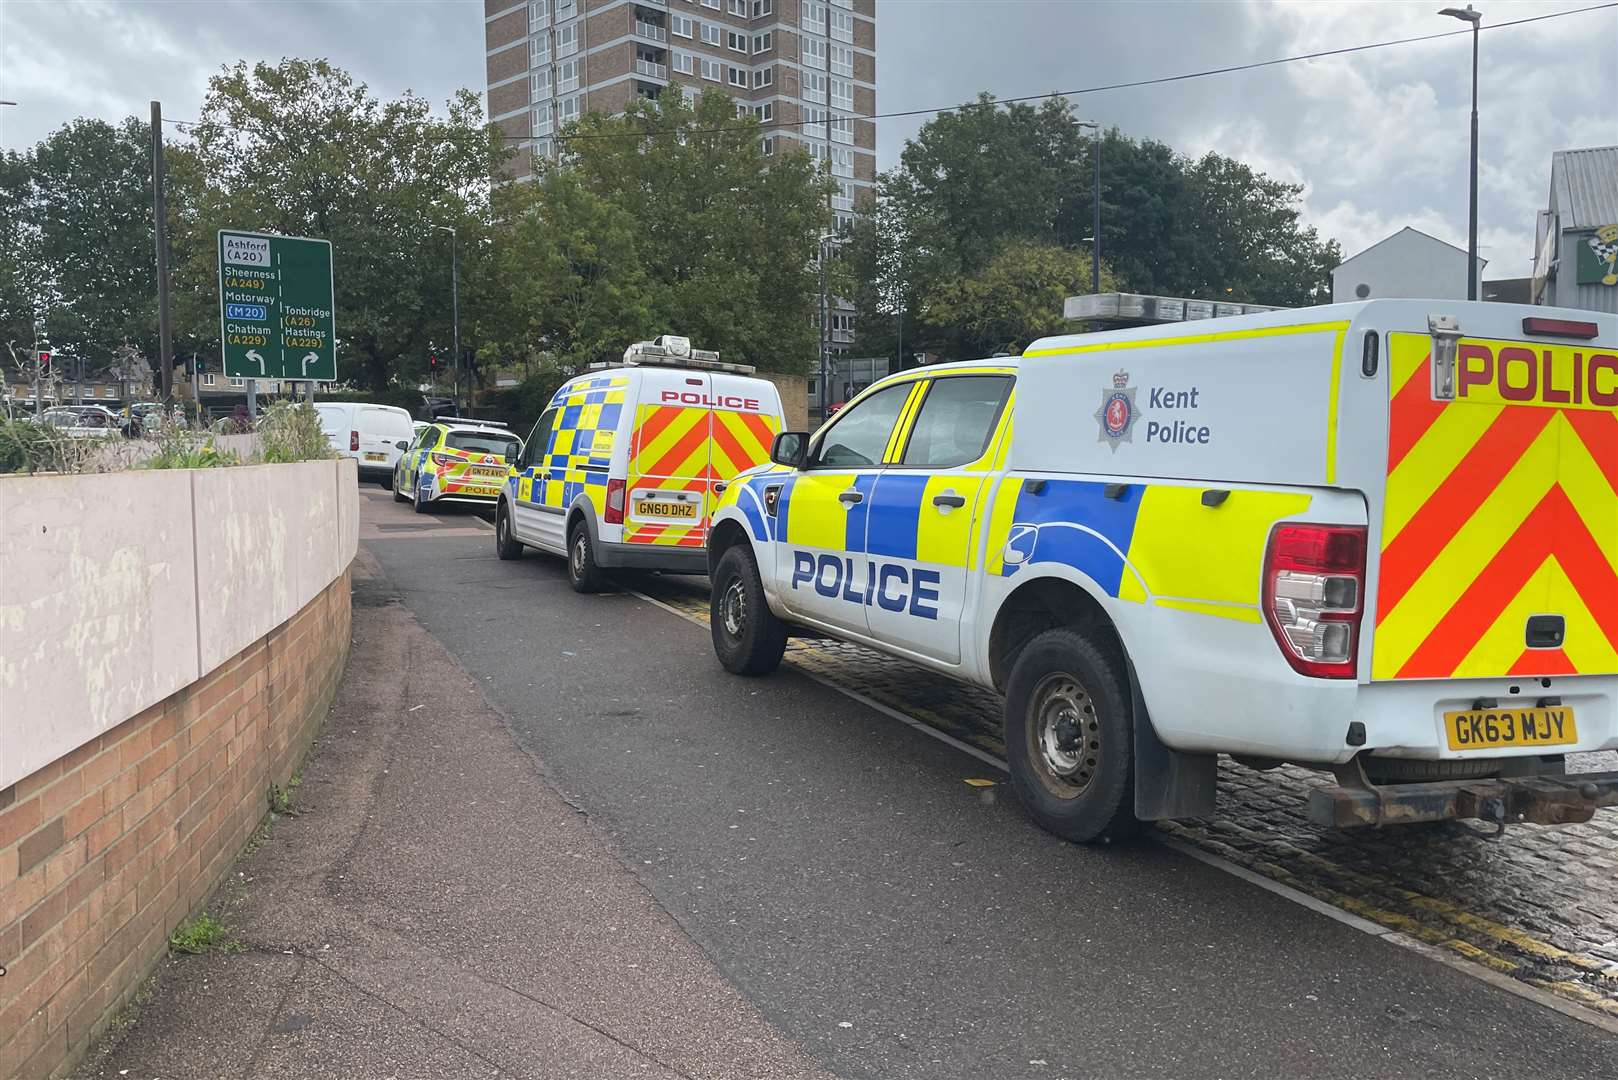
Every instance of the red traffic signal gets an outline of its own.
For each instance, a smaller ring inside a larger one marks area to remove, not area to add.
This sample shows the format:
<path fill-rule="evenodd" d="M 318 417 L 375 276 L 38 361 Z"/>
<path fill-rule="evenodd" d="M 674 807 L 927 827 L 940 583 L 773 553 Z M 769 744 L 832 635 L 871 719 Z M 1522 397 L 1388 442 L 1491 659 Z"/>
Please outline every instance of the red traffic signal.
<path fill-rule="evenodd" d="M 39 370 L 42 375 L 50 375 L 52 353 L 42 349 L 38 354 L 38 366 Z"/>
<path fill-rule="evenodd" d="M 429 362 L 430 368 L 436 369 L 439 361 L 436 352 L 434 352 L 429 354 Z"/>

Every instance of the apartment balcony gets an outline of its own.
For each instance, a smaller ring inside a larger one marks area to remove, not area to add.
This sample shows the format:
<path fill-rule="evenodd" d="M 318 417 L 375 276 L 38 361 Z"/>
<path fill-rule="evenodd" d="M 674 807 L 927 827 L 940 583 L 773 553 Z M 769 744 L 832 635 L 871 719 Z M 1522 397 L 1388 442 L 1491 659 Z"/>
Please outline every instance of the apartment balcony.
<path fill-rule="evenodd" d="M 666 81 L 668 77 L 668 67 L 664 64 L 642 58 L 635 58 L 634 69 L 637 74 Z"/>
<path fill-rule="evenodd" d="M 634 23 L 634 34 L 644 39 L 660 43 L 667 43 L 668 35 L 666 28 L 636 19 Z"/>

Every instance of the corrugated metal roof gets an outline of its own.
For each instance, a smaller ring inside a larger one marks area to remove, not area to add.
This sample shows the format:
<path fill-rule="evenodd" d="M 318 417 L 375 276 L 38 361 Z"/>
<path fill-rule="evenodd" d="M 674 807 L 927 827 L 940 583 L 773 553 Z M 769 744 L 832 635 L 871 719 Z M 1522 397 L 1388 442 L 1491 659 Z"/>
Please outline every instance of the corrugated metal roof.
<path fill-rule="evenodd" d="M 1558 151 L 1553 154 L 1552 174 L 1561 229 L 1586 229 L 1618 222 L 1618 145 Z"/>

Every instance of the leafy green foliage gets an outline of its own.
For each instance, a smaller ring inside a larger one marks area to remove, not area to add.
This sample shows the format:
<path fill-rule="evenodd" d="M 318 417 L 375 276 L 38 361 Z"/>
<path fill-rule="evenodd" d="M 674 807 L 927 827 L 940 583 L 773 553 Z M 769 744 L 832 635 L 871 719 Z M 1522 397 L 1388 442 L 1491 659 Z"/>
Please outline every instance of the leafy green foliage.
<path fill-rule="evenodd" d="M 185 921 L 171 935 L 169 942 L 171 951 L 196 955 L 211 953 L 234 953 L 243 951 L 244 947 L 235 937 L 234 933 L 209 913 L 204 912 Z"/>
<path fill-rule="evenodd" d="M 215 296 L 215 230 L 223 227 L 319 237 L 332 241 L 341 377 L 374 390 L 385 389 L 401 375 L 401 357 L 420 359 L 432 344 L 449 353 L 451 321 L 451 238 L 438 227 L 453 228 L 466 274 L 489 230 L 488 197 L 491 174 L 507 154 L 502 138 L 485 122 L 477 94 L 462 89 L 448 103 L 445 116 L 435 116 L 426 100 L 408 93 L 393 100 L 379 101 L 366 86 L 324 60 L 285 60 L 278 65 L 240 63 L 212 79 L 194 135 L 198 157 L 207 164 L 205 191 L 189 237 L 186 279 L 205 284 L 200 295 Z"/>
<path fill-rule="evenodd" d="M 980 272 L 969 277 L 951 277 L 937 283 L 921 302 L 920 314 L 924 322 L 949 330 L 947 349 L 954 355 L 987 356 L 999 353 L 1018 354 L 1035 338 L 1064 332 L 1069 328 L 1062 315 L 1064 297 L 1090 291 L 1091 265 L 1089 255 L 1053 246 L 1019 239 L 1002 247 Z M 1103 268 L 1103 290 L 1115 287 L 1109 272 Z"/>
<path fill-rule="evenodd" d="M 827 219 L 824 182 L 805 153 L 766 158 L 755 122 L 738 122 L 732 99 L 710 89 L 689 106 L 676 83 L 654 101 L 639 99 L 619 118 L 589 114 L 574 128 L 567 168 L 545 172 L 529 191 L 501 192 L 512 202 L 495 216 L 511 223 L 497 242 L 498 275 L 510 290 L 504 312 L 497 308 L 481 329 L 514 361 L 523 346 L 565 365 L 617 359 L 627 344 L 662 332 L 678 333 L 730 360 L 772 370 L 805 371 L 818 347 L 811 321 L 819 285 L 811 263 Z"/>
<path fill-rule="evenodd" d="M 901 309 L 905 328 L 905 353 L 927 348 L 957 359 L 1061 330 L 1059 282 L 1088 269 L 1097 141 L 1080 128 L 1067 101 L 1001 106 L 983 94 L 975 104 L 930 121 L 906 144 L 898 167 L 880 176 L 877 210 L 858 225 L 845 255 L 864 353 L 894 351 Z M 1329 272 L 1342 258 L 1339 247 L 1300 222 L 1301 186 L 1272 179 L 1235 160 L 1212 153 L 1194 161 L 1155 141 L 1135 140 L 1111 129 L 1101 137 L 1103 287 L 1139 292 L 1302 306 L 1329 298 Z M 1046 300 L 1020 302 L 1014 293 L 1022 286 L 1041 291 Z"/>
<path fill-rule="evenodd" d="M 285 400 L 274 403 L 258 421 L 257 430 L 260 437 L 260 458 L 267 463 L 285 463 L 332 458 L 336 456 L 321 426 L 318 412 L 307 402 Z"/>

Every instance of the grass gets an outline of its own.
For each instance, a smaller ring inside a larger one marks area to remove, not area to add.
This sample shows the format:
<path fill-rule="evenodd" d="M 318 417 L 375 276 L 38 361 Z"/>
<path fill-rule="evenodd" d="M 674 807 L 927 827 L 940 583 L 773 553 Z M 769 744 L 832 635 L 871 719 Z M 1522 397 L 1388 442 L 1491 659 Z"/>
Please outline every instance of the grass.
<path fill-rule="evenodd" d="M 196 955 L 211 953 L 233 953 L 243 951 L 243 947 L 230 930 L 211 915 L 205 912 L 185 921 L 172 934 L 169 942 L 171 951 Z"/>
<path fill-rule="evenodd" d="M 272 784 L 270 791 L 270 808 L 275 814 L 288 815 L 294 813 L 294 798 L 301 783 L 301 774 L 294 774 L 288 781 L 285 788 Z"/>

